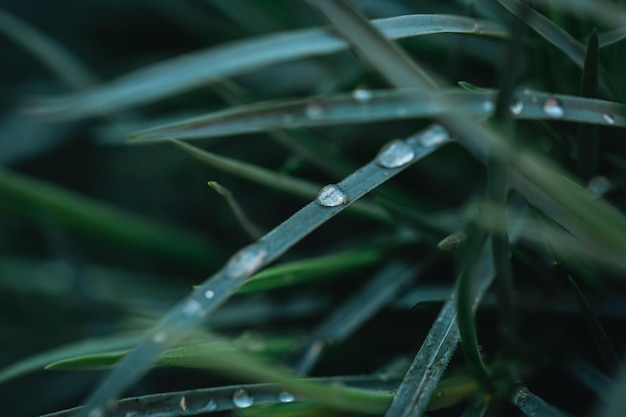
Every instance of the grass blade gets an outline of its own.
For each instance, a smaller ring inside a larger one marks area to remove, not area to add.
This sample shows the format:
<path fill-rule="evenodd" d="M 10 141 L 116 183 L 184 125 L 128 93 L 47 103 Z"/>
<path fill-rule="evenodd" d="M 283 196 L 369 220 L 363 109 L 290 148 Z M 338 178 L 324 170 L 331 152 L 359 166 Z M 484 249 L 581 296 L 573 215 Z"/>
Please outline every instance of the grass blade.
<path fill-rule="evenodd" d="M 598 166 L 598 130 L 596 126 L 591 126 L 581 125 L 579 128 L 579 144 L 578 151 L 580 174 L 583 181 L 588 181 L 597 174 Z M 599 80 L 599 48 L 597 31 L 593 30 L 588 42 L 582 74 L 580 92 L 582 97 L 594 98 L 598 96 Z"/>
<path fill-rule="evenodd" d="M 517 386 L 511 389 L 510 397 L 510 401 L 515 405 L 528 417 L 568 417 L 568 415 L 545 402 L 545 401 L 530 391 L 524 386 Z"/>
<path fill-rule="evenodd" d="M 217 155 L 181 141 L 174 141 L 175 145 L 196 159 L 212 167 L 232 175 L 237 176 L 273 189 L 295 195 L 308 200 L 314 199 L 322 186 L 302 179 L 297 179 L 287 175 L 281 174 L 238 160 Z M 368 218 L 388 223 L 390 220 L 386 213 L 378 207 L 364 202 L 358 202 L 351 207 L 352 211 Z"/>
<path fill-rule="evenodd" d="M 307 57 L 334 53 L 348 48 L 348 44 L 328 29 L 310 29 L 270 35 L 199 52 L 142 69 L 94 89 L 80 93 L 38 100 L 30 109 L 33 114 L 50 117 L 73 118 L 102 114 L 128 107 L 147 103 L 189 90 L 211 81 L 236 75 L 276 63 Z M 437 33 L 465 33 L 475 35 L 506 37 L 506 32 L 499 24 L 456 16 L 427 14 L 403 16 L 377 20 L 373 22 L 387 36 L 394 39 Z M 480 32 L 474 31 L 477 24 L 482 28 Z M 174 79 L 170 74 L 178 74 Z"/>
<path fill-rule="evenodd" d="M 388 148 L 375 159 L 336 185 L 330 185 L 322 189 L 317 200 L 309 204 L 255 243 L 241 250 L 222 268 L 170 311 L 138 346 L 124 358 L 87 400 L 86 406 L 78 413 L 76 417 L 88 417 L 92 413 L 104 412 L 106 404 L 143 375 L 151 363 L 164 349 L 179 342 L 196 326 L 202 322 L 240 288 L 248 277 L 284 253 L 292 246 L 353 202 L 415 162 L 431 153 L 450 139 L 443 129 L 435 127 L 416 134 L 401 145 L 402 154 L 395 153 L 396 147 Z"/>
<path fill-rule="evenodd" d="M 142 143 L 159 142 L 174 139 L 194 139 L 244 134 L 281 128 L 324 126 L 357 123 L 364 123 L 421 117 L 435 117 L 456 111 L 480 119 L 490 116 L 497 92 L 486 90 L 469 92 L 452 89 L 435 92 L 421 92 L 410 89 L 371 91 L 371 98 L 365 103 L 356 102 L 352 95 L 343 94 L 326 98 L 258 103 L 253 105 L 237 107 L 194 118 L 179 121 L 138 132 L 129 138 L 130 143 Z M 626 105 L 608 101 L 528 90 L 516 92 L 511 111 L 516 118 L 527 120 L 552 120 L 556 118 L 545 111 L 546 105 L 552 102 L 559 103 L 565 110 L 557 118 L 562 121 L 626 127 Z"/>
<path fill-rule="evenodd" d="M 233 196 L 231 191 L 214 181 L 209 181 L 208 183 L 209 187 L 216 191 L 219 195 L 223 197 L 237 221 L 248 236 L 253 240 L 259 239 L 263 234 L 260 230 L 246 214 Z"/>
<path fill-rule="evenodd" d="M 24 177 L 6 170 L 0 170 L 0 196 L 3 200 L 2 206 L 16 211 L 20 214 L 44 223 L 52 223 L 93 238 L 97 238 L 138 251 L 155 254 L 169 259 L 181 261 L 209 268 L 214 267 L 226 257 L 221 247 L 206 238 L 201 239 L 196 235 L 159 224 L 129 214 L 38 180 Z"/>

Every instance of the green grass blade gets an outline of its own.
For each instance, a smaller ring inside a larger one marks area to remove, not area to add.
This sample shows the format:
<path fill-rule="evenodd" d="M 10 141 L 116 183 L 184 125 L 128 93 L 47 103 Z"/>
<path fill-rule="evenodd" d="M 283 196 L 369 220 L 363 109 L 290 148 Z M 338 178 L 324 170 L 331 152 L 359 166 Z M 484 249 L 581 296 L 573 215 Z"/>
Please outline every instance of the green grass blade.
<path fill-rule="evenodd" d="M 614 387 L 614 382 L 607 375 L 603 373 L 586 361 L 578 360 L 573 360 L 567 367 L 568 371 L 574 376 L 583 384 L 607 404 L 609 401 L 608 394 Z"/>
<path fill-rule="evenodd" d="M 260 230 L 246 214 L 232 194 L 230 190 L 214 181 L 209 181 L 207 186 L 216 191 L 219 195 L 223 197 L 237 221 L 249 237 L 253 240 L 259 239 L 263 234 Z"/>
<path fill-rule="evenodd" d="M 170 311 L 135 349 L 128 354 L 89 397 L 84 408 L 78 413 L 77 417 L 88 417 L 90 413 L 104 411 L 105 404 L 118 396 L 127 387 L 138 380 L 146 371 L 152 361 L 165 349 L 176 344 L 236 292 L 251 275 L 280 256 L 318 227 L 370 191 L 391 178 L 416 161 L 430 154 L 449 140 L 446 132 L 438 127 L 433 127 L 413 136 L 404 142 L 394 142 L 394 146 L 385 148 L 375 159 L 336 185 L 329 185 L 321 190 L 317 200 L 310 203 L 255 243 L 242 249 L 232 257 L 228 263 Z"/>
<path fill-rule="evenodd" d="M 95 82 L 95 78 L 88 69 L 60 45 L 55 41 L 19 19 L 1 10 L 0 11 L 0 31 L 20 45 L 47 67 L 60 79 L 72 89 L 82 89 L 87 87 Z"/>
<path fill-rule="evenodd" d="M 347 49 L 349 45 L 327 29 L 311 29 L 269 35 L 214 48 L 161 63 L 142 69 L 101 86 L 82 93 L 38 100 L 31 109 L 32 114 L 51 117 L 74 118 L 106 113 L 128 107 L 147 103 L 189 90 L 204 84 L 209 81 L 241 74 L 269 65 L 296 59 L 333 53 Z M 389 37 L 395 39 L 437 33 L 465 33 L 475 35 L 506 37 L 506 32 L 499 24 L 456 16 L 426 14 L 402 16 L 374 21 L 375 25 Z M 474 28 L 477 24 L 482 28 L 478 33 Z"/>
<path fill-rule="evenodd" d="M 588 181 L 597 174 L 598 166 L 598 127 L 582 125 L 579 128 L 579 142 L 578 151 L 580 175 L 583 181 Z M 599 48 L 597 31 L 593 30 L 588 42 L 582 74 L 580 92 L 582 97 L 594 98 L 598 96 L 599 82 Z"/>
<path fill-rule="evenodd" d="M 568 273 L 568 279 L 570 286 L 576 297 L 580 309 L 600 355 L 608 372 L 613 372 L 613 370 L 621 366 L 621 362 L 620 358 L 590 305 L 586 297 L 575 280 Z"/>
<path fill-rule="evenodd" d="M 288 357 L 285 362 L 289 368 L 296 370 L 300 374 L 308 374 L 314 366 L 326 346 L 343 342 L 391 301 L 410 284 L 415 281 L 416 275 L 422 267 L 418 265 L 414 266 L 402 261 L 395 261 L 384 266 L 363 286 L 338 307 L 312 331 L 311 336 Z"/>
<path fill-rule="evenodd" d="M 242 294 L 268 290 L 306 283 L 314 280 L 327 279 L 333 278 L 343 272 L 353 271 L 380 263 L 387 257 L 390 247 L 368 247 L 335 254 L 290 262 L 268 268 L 254 275 L 238 290 L 237 294 Z"/>
<path fill-rule="evenodd" d="M 252 164 L 226 157 L 217 155 L 181 141 L 174 141 L 175 145 L 196 159 L 214 168 L 232 175 L 237 176 L 278 191 L 284 192 L 309 200 L 316 197 L 321 187 L 320 185 L 301 179 L 299 179 L 256 166 Z M 386 213 L 378 207 L 364 202 L 357 202 L 351 207 L 350 211 L 369 218 L 388 223 L 390 220 Z"/>
<path fill-rule="evenodd" d="M 128 348 L 133 347 L 140 339 L 142 332 L 135 332 L 124 334 L 117 334 L 109 336 L 88 339 L 68 344 L 24 359 L 10 365 L 3 369 L 0 369 L 0 384 L 28 373 L 43 370 L 46 365 L 54 362 L 73 357 L 85 355 L 98 352 Z"/>
<path fill-rule="evenodd" d="M 421 117 L 435 117 L 456 111 L 478 118 L 485 118 L 491 115 L 496 96 L 494 91 L 467 92 L 456 89 L 437 92 L 422 92 L 407 89 L 403 90 L 391 90 L 371 91 L 371 98 L 366 102 L 358 102 L 350 95 L 344 94 L 316 99 L 265 102 L 223 110 L 207 115 L 179 121 L 135 133 L 128 139 L 132 144 L 159 142 L 174 139 L 194 139 L 245 134 L 282 128 L 307 127 L 373 122 Z M 517 91 L 511 110 L 515 118 L 527 120 L 553 120 L 626 127 L 626 105 L 608 101 L 528 90 Z M 557 117 L 545 112 L 546 105 L 552 102 L 559 103 L 565 111 Z"/>
<path fill-rule="evenodd" d="M 205 237 L 201 238 L 191 233 L 149 221 L 49 184 L 5 170 L 0 170 L 0 195 L 4 207 L 14 210 L 19 214 L 41 222 L 55 224 L 94 239 L 101 239 L 113 244 L 149 254 L 156 254 L 165 258 L 189 263 L 210 268 L 216 266 L 226 257 L 222 248 Z"/>

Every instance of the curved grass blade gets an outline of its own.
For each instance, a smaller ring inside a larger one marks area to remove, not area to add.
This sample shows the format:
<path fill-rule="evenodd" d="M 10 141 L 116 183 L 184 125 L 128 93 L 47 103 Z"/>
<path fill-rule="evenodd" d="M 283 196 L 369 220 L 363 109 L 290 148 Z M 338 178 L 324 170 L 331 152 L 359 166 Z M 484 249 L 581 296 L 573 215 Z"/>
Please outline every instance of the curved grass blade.
<path fill-rule="evenodd" d="M 271 130 L 277 128 L 324 126 L 357 123 L 368 123 L 380 121 L 421 117 L 437 117 L 454 111 L 478 118 L 485 118 L 491 115 L 497 92 L 493 91 L 468 92 L 455 89 L 436 92 L 422 92 L 409 89 L 371 91 L 371 99 L 366 103 L 357 102 L 352 95 L 343 94 L 324 98 L 258 103 L 253 105 L 237 107 L 140 131 L 130 137 L 129 142 L 138 144 L 179 139 L 185 140 L 242 134 Z M 510 110 L 515 118 L 527 120 L 553 120 L 626 127 L 626 105 L 608 101 L 528 90 L 517 91 Z M 558 103 L 563 112 L 556 117 L 544 109 L 552 103 Z"/>
<path fill-rule="evenodd" d="M 453 292 L 440 312 L 398 389 L 394 398 L 386 413 L 386 417 L 415 416 L 421 416 L 427 410 L 427 406 L 436 391 L 438 382 L 441 378 L 456 348 L 460 338 L 456 320 L 457 316 L 457 301 Z M 489 245 L 485 246 L 476 268 L 478 279 L 476 283 L 476 291 L 472 307 L 472 311 L 476 310 L 481 300 L 494 277 L 493 261 Z"/>
<path fill-rule="evenodd" d="M 238 290 L 236 294 L 242 294 L 268 290 L 305 283 L 313 280 L 330 279 L 343 272 L 353 271 L 380 263 L 388 256 L 390 248 L 386 247 L 369 247 L 341 253 L 295 261 L 271 267 L 261 271 L 253 276 Z"/>
<path fill-rule="evenodd" d="M 143 332 L 133 332 L 131 333 L 114 335 L 84 340 L 66 345 L 46 351 L 19 361 L 0 370 L 0 383 L 2 383 L 29 373 L 42 370 L 47 364 L 76 356 L 80 356 L 98 352 L 129 348 L 135 345 L 140 339 Z"/>
<path fill-rule="evenodd" d="M 547 403 L 542 399 L 530 391 L 524 386 L 517 386 L 512 388 L 509 396 L 511 403 L 518 407 L 527 417 L 568 417 L 568 414 L 567 414 Z"/>
<path fill-rule="evenodd" d="M 349 337 L 368 320 L 395 298 L 399 293 L 415 280 L 416 275 L 422 266 L 414 266 L 402 261 L 396 261 L 383 266 L 366 284 L 352 295 L 315 328 L 311 336 L 288 357 L 285 361 L 288 367 L 300 374 L 308 374 L 315 364 L 326 346 L 344 341 Z"/>
<path fill-rule="evenodd" d="M 47 36 L 41 33 L 31 26 L 6 12 L 0 10 L 0 31 L 20 45 L 47 67 L 60 79 L 72 89 L 82 89 L 87 87 L 95 82 L 95 77 L 77 60 L 60 45 Z"/>
<path fill-rule="evenodd" d="M 247 41 L 233 43 L 157 64 L 137 71 L 94 89 L 80 93 L 38 100 L 30 109 L 33 114 L 50 117 L 69 118 L 83 117 L 115 111 L 119 109 L 150 102 L 192 89 L 217 79 L 238 75 L 264 66 L 295 59 L 334 53 L 348 48 L 348 44 L 328 29 L 311 29 L 269 35 Z M 463 33 L 486 36 L 507 37 L 506 31 L 499 24 L 457 16 L 427 14 L 402 16 L 377 20 L 373 22 L 387 36 L 394 39 L 437 33 Z M 476 31 L 477 24 L 481 31 Z"/>
<path fill-rule="evenodd" d="M 263 234 L 260 230 L 245 213 L 232 194 L 232 192 L 215 181 L 209 181 L 208 183 L 209 187 L 216 191 L 219 195 L 223 197 L 237 221 L 249 237 L 253 240 L 259 239 Z"/>
<path fill-rule="evenodd" d="M 626 26 L 618 29 L 608 32 L 603 33 L 598 36 L 599 47 L 602 48 L 610 46 L 621 41 L 626 38 Z"/>
<path fill-rule="evenodd" d="M 186 262 L 205 267 L 214 267 L 226 257 L 221 247 L 206 238 L 201 239 L 196 235 L 130 215 L 115 208 L 97 202 L 35 179 L 25 177 L 0 168 L 0 195 L 3 207 L 15 210 L 18 214 L 30 217 L 42 222 L 56 224 L 86 236 L 101 239 L 139 251 L 156 254 L 169 259 Z"/>
<path fill-rule="evenodd" d="M 196 159 L 206 164 L 229 174 L 249 180 L 276 190 L 289 193 L 308 200 L 316 197 L 321 187 L 317 184 L 308 181 L 277 173 L 268 169 L 265 169 L 252 164 L 226 157 L 217 155 L 181 141 L 175 140 L 174 144 L 187 153 Z M 388 215 L 380 208 L 364 202 L 358 202 L 351 207 L 351 211 L 359 214 L 365 217 L 388 223 L 390 222 Z"/>
<path fill-rule="evenodd" d="M 138 346 L 124 358 L 87 400 L 86 406 L 75 417 L 88 417 L 92 413 L 104 412 L 105 404 L 118 396 L 126 388 L 138 380 L 145 372 L 153 360 L 165 349 L 176 344 L 236 292 L 251 275 L 280 256 L 296 243 L 365 194 L 394 176 L 413 163 L 431 153 L 450 139 L 446 131 L 436 126 L 417 134 L 403 142 L 394 142 L 395 146 L 383 150 L 377 158 L 336 185 L 330 185 L 323 188 L 317 198 L 255 243 L 241 250 L 232 257 L 228 263 L 170 311 Z"/>

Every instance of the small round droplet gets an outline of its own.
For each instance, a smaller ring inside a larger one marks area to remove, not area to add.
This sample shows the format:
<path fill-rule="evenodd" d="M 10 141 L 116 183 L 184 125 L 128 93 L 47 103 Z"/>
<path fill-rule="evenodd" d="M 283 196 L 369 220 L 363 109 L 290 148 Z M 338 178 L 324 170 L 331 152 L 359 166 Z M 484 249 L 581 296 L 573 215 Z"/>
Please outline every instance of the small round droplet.
<path fill-rule="evenodd" d="M 201 305 L 198 301 L 191 299 L 187 301 L 186 301 L 182 307 L 182 311 L 184 315 L 189 316 L 193 316 L 200 315 L 202 312 L 202 307 Z"/>
<path fill-rule="evenodd" d="M 510 109 L 511 113 L 515 114 L 514 115 L 521 115 L 524 109 L 524 105 L 522 101 L 516 101 L 515 103 L 511 104 Z"/>
<path fill-rule="evenodd" d="M 482 30 L 482 26 L 480 24 L 476 23 L 472 26 L 472 32 L 475 33 L 480 33 Z"/>
<path fill-rule="evenodd" d="M 491 114 L 494 110 L 494 103 L 490 100 L 486 100 L 488 101 L 484 101 L 482 105 L 483 111 L 488 114 Z"/>
<path fill-rule="evenodd" d="M 282 403 L 289 403 L 295 401 L 295 397 L 292 393 L 285 391 L 278 393 L 278 400 Z"/>
<path fill-rule="evenodd" d="M 435 394 L 436 398 L 440 398 L 444 397 L 445 393 L 442 391 L 437 391 Z"/>
<path fill-rule="evenodd" d="M 608 124 L 610 125 L 614 125 L 615 123 L 615 119 L 614 117 L 606 113 L 602 115 L 603 120 Z"/>
<path fill-rule="evenodd" d="M 206 290 L 204 294 L 204 297 L 208 299 L 212 299 L 215 295 L 214 291 L 210 290 Z"/>
<path fill-rule="evenodd" d="M 236 407 L 241 408 L 247 408 L 253 405 L 254 399 L 249 392 L 244 389 L 237 389 L 233 395 L 233 402 Z"/>
<path fill-rule="evenodd" d="M 229 261 L 226 267 L 226 270 L 229 276 L 233 278 L 244 278 L 249 276 L 259 268 L 260 268 L 267 255 L 267 250 L 265 242 L 257 242 L 242 249 L 234 255 Z"/>
<path fill-rule="evenodd" d="M 211 398 L 204 408 L 203 411 L 214 411 L 216 410 L 218 406 L 216 402 L 213 398 Z"/>
<path fill-rule="evenodd" d="M 349 200 L 347 196 L 343 190 L 339 186 L 332 184 L 330 184 L 323 187 L 320 191 L 316 200 L 318 204 L 327 207 L 334 207 L 347 204 Z"/>
<path fill-rule="evenodd" d="M 559 100 L 553 97 L 550 97 L 545 100 L 543 104 L 543 110 L 546 115 L 553 118 L 561 118 L 564 114 L 564 110 Z"/>
<path fill-rule="evenodd" d="M 602 197 L 605 193 L 609 191 L 611 187 L 611 183 L 606 177 L 602 176 L 596 176 L 591 179 L 588 184 L 586 189 L 589 195 L 593 198 L 598 198 Z"/>
<path fill-rule="evenodd" d="M 319 104 L 315 103 L 312 103 L 308 104 L 305 110 L 306 116 L 307 118 L 312 119 L 317 119 L 321 118 L 324 114 L 324 109 Z"/>
<path fill-rule="evenodd" d="M 384 168 L 397 168 L 403 166 L 412 161 L 415 157 L 415 153 L 412 147 L 405 141 L 396 139 L 386 144 L 379 153 L 376 158 L 376 162 Z"/>
<path fill-rule="evenodd" d="M 420 144 L 424 147 L 433 147 L 437 146 L 446 142 L 449 138 L 448 132 L 440 126 L 435 126 L 422 134 L 420 140 Z"/>
<path fill-rule="evenodd" d="M 352 93 L 352 95 L 353 99 L 359 103 L 365 103 L 371 100 L 372 96 L 373 96 L 372 92 L 362 87 L 357 87 L 359 88 L 354 89 Z"/>

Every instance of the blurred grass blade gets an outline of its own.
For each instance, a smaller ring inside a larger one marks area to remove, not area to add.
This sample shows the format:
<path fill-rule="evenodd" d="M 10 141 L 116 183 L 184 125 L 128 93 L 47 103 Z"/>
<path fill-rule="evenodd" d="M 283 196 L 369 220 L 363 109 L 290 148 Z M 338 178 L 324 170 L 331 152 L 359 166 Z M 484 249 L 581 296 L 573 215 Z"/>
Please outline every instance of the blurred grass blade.
<path fill-rule="evenodd" d="M 456 322 L 457 312 L 456 308 L 457 300 L 453 293 L 443 307 L 403 380 L 389 408 L 386 413 L 386 417 L 396 417 L 421 416 L 426 411 L 428 402 L 435 392 L 437 383 L 441 378 L 459 342 L 459 332 Z M 485 248 L 476 267 L 477 274 L 476 291 L 471 310 L 475 311 L 494 277 L 493 262 L 489 246 Z"/>
<path fill-rule="evenodd" d="M 259 239 L 263 234 L 250 218 L 249 219 L 232 194 L 232 192 L 215 181 L 209 181 L 208 183 L 209 187 L 216 191 L 219 195 L 223 197 L 236 219 L 246 234 L 253 240 Z"/>
<path fill-rule="evenodd" d="M 334 309 L 332 313 L 315 328 L 310 337 L 289 356 L 285 361 L 288 367 L 293 369 L 300 374 L 308 374 L 314 366 L 326 346 L 343 342 L 391 301 L 410 284 L 415 281 L 416 274 L 421 270 L 420 265 L 414 266 L 402 261 L 395 261 L 384 266 L 364 285 L 344 302 Z"/>
<path fill-rule="evenodd" d="M 65 359 L 105 351 L 129 348 L 135 345 L 140 339 L 142 332 L 133 332 L 88 339 L 68 344 L 21 360 L 10 365 L 3 369 L 0 369 L 0 384 L 26 374 L 42 370 L 48 364 Z"/>
<path fill-rule="evenodd" d="M 605 331 L 591 307 L 587 299 L 575 280 L 568 273 L 568 279 L 570 286 L 576 297 L 580 309 L 600 355 L 608 372 L 612 372 L 621 366 L 621 362 L 617 353 Z"/>
<path fill-rule="evenodd" d="M 90 116 L 109 112 L 136 105 L 147 103 L 189 90 L 211 81 L 237 75 L 276 63 L 307 57 L 334 53 L 348 48 L 348 44 L 328 29 L 310 29 L 268 35 L 247 41 L 237 42 L 156 64 L 129 74 L 109 83 L 82 93 L 56 97 L 38 99 L 30 109 L 33 114 L 52 117 L 73 118 Z M 486 36 L 507 37 L 506 31 L 499 24 L 457 16 L 427 14 L 402 16 L 374 21 L 375 25 L 387 36 L 394 39 L 437 33 L 463 33 Z M 481 30 L 477 33 L 474 25 L 480 25 Z"/>
<path fill-rule="evenodd" d="M 469 366 L 475 376 L 486 384 L 490 377 L 489 373 L 483 361 L 478 342 L 476 326 L 474 319 L 476 294 L 477 289 L 475 286 L 480 282 L 477 267 L 481 261 L 480 256 L 489 256 L 492 251 L 486 250 L 487 232 L 471 226 L 467 232 L 469 238 L 461 248 L 462 254 L 459 260 L 459 270 L 455 293 L 456 299 L 457 315 L 456 319 L 462 348 Z M 487 242 L 487 246 L 491 249 L 491 242 Z"/>
<path fill-rule="evenodd" d="M 133 143 L 144 143 L 165 141 L 173 139 L 194 139 L 244 134 L 281 128 L 308 127 L 360 123 L 370 123 L 380 121 L 421 117 L 434 117 L 456 111 L 478 118 L 491 116 L 491 109 L 496 99 L 496 91 L 483 89 L 480 93 L 450 89 L 439 92 L 421 92 L 409 89 L 371 91 L 371 98 L 366 102 L 359 102 L 351 95 L 344 94 L 316 99 L 264 102 L 218 111 L 207 115 L 179 121 L 137 132 L 128 139 Z M 626 105 L 608 101 L 527 90 L 516 92 L 511 112 L 519 119 L 539 119 L 550 120 L 556 118 L 545 112 L 545 105 L 556 101 L 565 110 L 557 119 L 564 121 L 626 127 Z"/>
<path fill-rule="evenodd" d="M 549 6 L 576 15 L 581 18 L 592 19 L 614 28 L 626 26 L 626 11 L 618 4 L 613 4 L 610 2 L 599 2 L 595 0 L 535 0 L 538 2 L 545 3 L 549 3 Z"/>
<path fill-rule="evenodd" d="M 607 405 L 602 407 L 602 409 L 598 409 L 594 416 L 603 417 L 623 417 L 624 411 L 626 408 L 626 367 L 622 367 L 617 375 L 615 384 L 607 395 L 608 398 Z"/>
<path fill-rule="evenodd" d="M 579 137 L 578 154 L 580 174 L 583 181 L 588 181 L 597 174 L 598 166 L 598 128 L 594 126 L 580 125 L 578 133 Z M 599 48 L 597 31 L 593 30 L 588 42 L 582 74 L 581 81 L 580 93 L 582 97 L 595 98 L 598 96 L 599 81 Z"/>
<path fill-rule="evenodd" d="M 603 33 L 598 36 L 599 47 L 602 48 L 614 45 L 614 44 L 619 42 L 626 38 L 626 26 L 618 29 L 608 32 Z"/>
<path fill-rule="evenodd" d="M 12 172 L 0 169 L 0 196 L 3 202 L 0 206 L 14 210 L 19 214 L 38 221 L 58 225 L 93 239 L 101 239 L 113 244 L 150 254 L 156 254 L 165 258 L 189 263 L 208 268 L 214 268 L 226 257 L 222 248 L 205 237 L 201 239 L 194 234 L 156 223 L 121 211 L 113 207 L 97 202 L 35 179 L 27 178 Z"/>
<path fill-rule="evenodd" d="M 77 60 L 60 45 L 50 38 L 26 23 L 4 11 L 0 10 L 0 31 L 20 45 L 49 69 L 70 88 L 75 89 L 84 89 L 95 82 L 95 77 Z"/>
<path fill-rule="evenodd" d="M 279 191 L 284 192 L 309 200 L 315 198 L 321 188 L 321 186 L 302 179 L 298 179 L 250 164 L 242 161 L 229 158 L 212 153 L 181 141 L 175 140 L 174 144 L 187 153 L 198 160 L 214 168 L 232 175 L 252 181 L 259 184 Z M 350 211 L 366 217 L 387 223 L 390 221 L 386 213 L 380 208 L 368 203 L 362 202 L 357 202 L 351 207 Z"/>
<path fill-rule="evenodd" d="M 567 414 L 550 405 L 533 393 L 528 390 L 525 386 L 516 386 L 511 389 L 510 397 L 510 401 L 515 405 L 528 417 L 569 417 Z"/>
<path fill-rule="evenodd" d="M 267 234 L 257 242 L 240 250 L 224 266 L 169 312 L 134 350 L 129 353 L 103 381 L 87 400 L 85 407 L 80 410 L 76 417 L 88 417 L 94 413 L 104 412 L 107 403 L 120 395 L 123 390 L 137 381 L 147 370 L 151 362 L 164 350 L 178 343 L 237 291 L 250 276 L 280 256 L 321 225 L 369 192 L 449 141 L 448 133 L 436 125 L 412 136 L 403 142 L 394 142 L 393 148 L 386 147 L 376 158 L 337 184 L 331 184 L 323 188 L 317 198 Z M 396 152 L 398 145 L 402 152 Z"/>
<path fill-rule="evenodd" d="M 238 290 L 237 294 L 242 294 L 268 290 L 306 283 L 314 280 L 329 279 L 335 277 L 343 272 L 353 271 L 380 263 L 389 255 L 389 247 L 376 246 L 363 248 L 324 256 L 289 262 L 268 268 L 254 275 Z"/>

